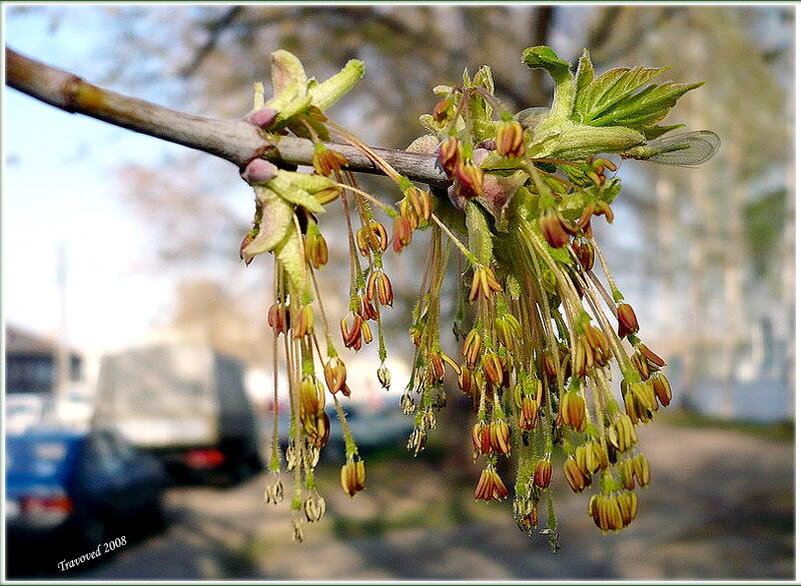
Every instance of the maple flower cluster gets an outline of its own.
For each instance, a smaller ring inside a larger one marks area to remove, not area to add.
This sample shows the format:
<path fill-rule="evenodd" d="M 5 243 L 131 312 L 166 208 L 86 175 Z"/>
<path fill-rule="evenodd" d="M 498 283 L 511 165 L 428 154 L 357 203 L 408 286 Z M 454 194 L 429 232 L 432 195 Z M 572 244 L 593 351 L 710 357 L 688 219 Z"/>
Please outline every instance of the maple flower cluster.
<path fill-rule="evenodd" d="M 558 537 L 552 487 L 554 465 L 561 468 L 567 485 L 577 494 L 592 489 L 587 512 L 602 532 L 619 532 L 637 516 L 637 490 L 650 484 L 649 462 L 638 446 L 637 429 L 671 401 L 671 386 L 662 371 L 666 362 L 640 340 L 638 319 L 613 279 L 593 232 L 593 221 L 613 221 L 612 205 L 621 188 L 614 163 L 598 154 L 615 153 L 631 158 L 659 157 L 676 142 L 647 143 L 677 127 L 658 125 L 681 96 L 700 84 L 647 84 L 665 69 L 618 69 L 596 76 L 586 51 L 575 73 L 547 47 L 533 47 L 522 54 L 526 66 L 547 69 L 555 81 L 553 106 L 510 113 L 495 96 L 491 72 L 486 66 L 457 85 L 435 87 L 440 101 L 420 120 L 427 133 L 409 146 L 410 151 L 433 154 L 450 183 L 447 193 L 434 195 L 401 175 L 367 145 L 327 118 L 323 111 L 348 91 L 364 72 L 357 60 L 323 83 L 308 79 L 299 60 L 285 50 L 273 53 L 273 97 L 267 102 L 258 83 L 254 110 L 245 118 L 271 134 L 291 133 L 314 141 L 313 174 L 284 170 L 257 158 L 241 172 L 257 194 L 254 222 L 239 251 L 248 264 L 257 253 L 272 252 L 275 258 L 274 301 L 266 316 L 274 334 L 275 420 L 266 502 L 284 500 L 277 420 L 279 358 L 289 386 L 290 422 L 285 468 L 295 476 L 292 500 L 294 539 L 303 540 L 303 523 L 319 521 L 326 506 L 315 485 L 314 470 L 331 431 L 325 404 L 332 401 L 346 441 L 340 483 L 350 497 L 366 487 L 365 463 L 350 432 L 342 401 L 351 395 L 346 368 L 334 338 L 356 352 L 376 340 L 381 364 L 376 374 L 383 388 L 391 385 L 381 313 L 393 304 L 393 288 L 382 261 L 389 247 L 401 254 L 418 231 L 430 231 L 429 250 L 409 332 L 415 351 L 410 380 L 401 399 L 401 409 L 414 418 L 408 447 L 415 455 L 424 449 L 450 392 L 462 392 L 471 399 L 473 459 L 481 465 L 473 496 L 480 501 L 503 500 L 512 493 L 514 518 L 521 530 L 531 535 L 539 526 L 556 549 Z M 328 245 L 317 223 L 317 215 L 339 205 L 347 227 L 350 285 L 347 315 L 338 316 L 339 337 L 332 331 L 314 274 L 328 262 Z M 364 152 L 394 183 L 401 199 L 391 207 L 360 188 L 344 157 L 330 142 L 332 135 Z M 454 329 L 461 352 L 449 357 L 440 341 L 441 305 L 443 283 L 448 273 L 459 278 L 459 298 Z M 515 459 L 514 478 L 503 479 L 497 464 L 506 457 Z M 376 216 L 377 210 L 390 218 L 390 231 Z M 623 381 L 613 389 L 614 370 Z M 544 502 L 547 519 L 538 518 Z"/>

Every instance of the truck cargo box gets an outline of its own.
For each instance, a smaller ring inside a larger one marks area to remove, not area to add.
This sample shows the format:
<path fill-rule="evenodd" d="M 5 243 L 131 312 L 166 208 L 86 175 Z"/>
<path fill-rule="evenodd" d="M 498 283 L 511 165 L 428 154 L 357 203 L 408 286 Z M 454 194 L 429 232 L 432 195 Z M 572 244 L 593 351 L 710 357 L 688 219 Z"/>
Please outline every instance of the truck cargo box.
<path fill-rule="evenodd" d="M 243 369 L 238 361 L 215 352 L 209 347 L 198 345 L 169 345 L 165 344 L 135 349 L 103 357 L 99 373 L 94 423 L 98 426 L 114 429 L 140 448 L 186 457 L 190 466 L 208 462 L 215 465 L 231 464 L 235 461 L 258 461 L 259 440 L 255 416 L 243 385 Z"/>

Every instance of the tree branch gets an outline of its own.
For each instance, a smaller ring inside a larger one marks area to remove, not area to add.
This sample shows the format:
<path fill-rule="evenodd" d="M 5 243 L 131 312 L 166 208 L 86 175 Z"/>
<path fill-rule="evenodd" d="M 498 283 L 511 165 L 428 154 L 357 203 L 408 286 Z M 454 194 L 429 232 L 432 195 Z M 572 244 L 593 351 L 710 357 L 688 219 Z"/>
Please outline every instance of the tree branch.
<path fill-rule="evenodd" d="M 239 5 L 230 7 L 226 11 L 219 19 L 209 24 L 209 34 L 207 40 L 194 56 L 192 60 L 187 66 L 183 68 L 180 74 L 182 78 L 187 78 L 194 74 L 208 55 L 213 51 L 221 35 L 234 21 L 244 11 L 244 6 Z"/>
<path fill-rule="evenodd" d="M 260 157 L 280 165 L 310 165 L 315 146 L 309 140 L 287 136 L 272 135 L 243 120 L 224 120 L 196 116 L 170 109 L 142 100 L 113 92 L 88 83 L 75 75 L 49 66 L 6 48 L 6 84 L 35 98 L 71 113 L 80 113 L 119 126 L 220 157 L 242 168 L 253 159 Z M 446 176 L 437 168 L 435 155 L 422 154 L 378 148 L 372 149 L 403 175 L 414 181 L 440 187 L 449 185 Z M 383 174 L 363 152 L 349 145 L 327 142 L 328 147 L 344 155 L 348 161 L 347 168 L 352 171 L 376 174 Z"/>

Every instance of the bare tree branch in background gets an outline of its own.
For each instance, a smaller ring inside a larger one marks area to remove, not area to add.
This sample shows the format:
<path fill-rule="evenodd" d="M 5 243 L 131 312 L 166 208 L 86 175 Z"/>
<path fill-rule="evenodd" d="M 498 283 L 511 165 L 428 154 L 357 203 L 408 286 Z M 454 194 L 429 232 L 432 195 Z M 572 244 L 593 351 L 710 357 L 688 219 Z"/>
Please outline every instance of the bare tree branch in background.
<path fill-rule="evenodd" d="M 220 37 L 229 27 L 243 11 L 244 6 L 231 6 L 220 19 L 210 24 L 208 38 L 201 48 L 196 53 L 192 61 L 182 70 L 181 75 L 184 78 L 191 76 L 198 68 L 204 60 L 214 49 Z"/>

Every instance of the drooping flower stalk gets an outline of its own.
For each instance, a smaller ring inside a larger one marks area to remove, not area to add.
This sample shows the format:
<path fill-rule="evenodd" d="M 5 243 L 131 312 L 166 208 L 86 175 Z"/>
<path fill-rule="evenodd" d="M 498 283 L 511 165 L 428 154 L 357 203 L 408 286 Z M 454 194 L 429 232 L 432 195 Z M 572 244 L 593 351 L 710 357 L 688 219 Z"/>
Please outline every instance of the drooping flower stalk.
<path fill-rule="evenodd" d="M 552 107 L 509 113 L 495 96 L 491 72 L 486 66 L 457 85 L 434 88 L 441 100 L 420 121 L 428 134 L 412 144 L 425 145 L 451 183 L 446 196 L 437 197 L 413 184 L 355 135 L 328 119 L 323 110 L 351 87 L 363 70 L 355 61 L 322 85 L 308 80 L 298 59 L 283 50 L 273 54 L 274 97 L 265 102 L 262 86 L 257 85 L 253 111 L 247 118 L 267 132 L 294 133 L 314 141 L 313 174 L 283 171 L 260 159 L 248 164 L 242 174 L 256 192 L 256 215 L 239 251 L 246 263 L 263 251 L 275 254 L 274 302 L 267 315 L 275 336 L 273 360 L 278 361 L 278 338 L 282 335 L 291 409 L 287 469 L 294 471 L 293 536 L 302 540 L 302 523 L 320 520 L 326 506 L 315 485 L 314 470 L 331 427 L 325 408 L 327 389 L 343 431 L 346 455 L 340 474 L 343 491 L 351 497 L 365 488 L 366 471 L 339 397 L 350 397 L 345 364 L 334 345 L 316 276 L 328 261 L 328 246 L 316 220 L 330 202 L 341 198 L 348 240 L 350 280 L 348 314 L 339 321 L 343 345 L 357 352 L 373 340 L 370 321 L 377 325 L 380 384 L 389 389 L 382 311 L 393 304 L 394 291 L 383 261 L 389 243 L 397 254 L 412 243 L 414 232 L 429 230 L 429 249 L 409 331 L 414 348 L 410 377 L 400 408 L 414 420 L 407 447 L 416 455 L 424 448 L 451 389 L 469 396 L 474 416 L 470 433 L 474 458 L 482 467 L 474 492 L 476 500 L 503 500 L 511 493 L 497 466 L 504 458 L 515 458 L 513 512 L 519 529 L 532 536 L 540 524 L 538 508 L 544 501 L 548 520 L 542 530 L 554 550 L 560 545 L 552 490 L 554 461 L 564 453 L 563 476 L 574 493 L 595 486 L 587 511 L 602 532 L 616 532 L 632 523 L 637 511 L 636 489 L 650 483 L 649 463 L 638 447 L 635 426 L 651 421 L 659 405 L 668 406 L 673 392 L 662 371 L 666 362 L 641 342 L 639 320 L 616 284 L 591 227 L 595 216 L 613 222 L 612 205 L 621 188 L 615 165 L 600 153 L 660 161 L 689 160 L 674 152 L 704 139 L 706 158 L 715 147 L 708 132 L 647 143 L 675 127 L 658 126 L 679 97 L 699 84 L 645 85 L 664 70 L 635 68 L 597 76 L 586 51 L 575 72 L 548 47 L 533 47 L 522 54 L 526 66 L 548 70 L 556 83 Z M 392 206 L 360 188 L 344 156 L 324 146 L 332 133 L 359 150 L 393 182 L 403 197 Z M 442 287 L 451 270 L 450 248 L 457 254 L 458 299 L 454 330 L 461 351 L 455 359 L 444 352 L 440 337 Z M 279 502 L 277 431 L 275 427 L 266 501 Z M 610 385 L 613 366 L 622 374 L 620 405 Z M 373 212 L 380 209 L 393 223 L 391 237 Z M 606 285 L 592 271 L 598 259 Z M 318 338 L 320 326 L 327 345 L 323 353 Z"/>

